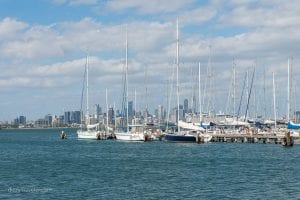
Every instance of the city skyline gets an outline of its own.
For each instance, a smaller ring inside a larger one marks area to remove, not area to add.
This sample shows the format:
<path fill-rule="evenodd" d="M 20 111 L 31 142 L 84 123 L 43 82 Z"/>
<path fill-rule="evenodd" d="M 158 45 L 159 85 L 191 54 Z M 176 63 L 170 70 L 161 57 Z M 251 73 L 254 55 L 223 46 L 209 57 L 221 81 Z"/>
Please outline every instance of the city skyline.
<path fill-rule="evenodd" d="M 278 113 L 281 117 L 286 115 L 287 77 L 287 65 L 289 57 L 293 57 L 292 64 L 293 68 L 292 111 L 298 111 L 297 98 L 298 88 L 297 81 L 300 75 L 299 60 L 300 44 L 300 5 L 294 0 L 288 2 L 263 0 L 225 1 L 216 0 L 208 1 L 184 0 L 167 1 L 95 0 L 70 0 L 14 1 L 4 0 L 0 2 L 0 35 L 2 39 L 0 43 L 0 121 L 10 121 L 19 116 L 26 116 L 28 120 L 38 119 L 48 113 L 59 114 L 67 110 L 80 110 L 80 103 L 86 52 L 87 48 L 90 56 L 90 110 L 96 103 L 105 108 L 105 89 L 108 88 L 108 102 L 121 110 L 122 94 L 122 77 L 125 58 L 125 26 L 128 26 L 129 101 L 135 101 L 135 90 L 137 110 L 144 110 L 147 106 L 152 114 L 159 104 L 166 108 L 171 98 L 171 108 L 175 107 L 175 85 L 171 96 L 170 82 L 174 82 L 172 75 L 175 69 L 176 49 L 176 18 L 179 17 L 180 65 L 180 101 L 182 105 L 186 97 L 190 103 L 194 96 L 198 97 L 196 90 L 197 84 L 198 62 L 201 62 L 202 86 L 203 91 L 208 63 L 210 56 L 213 73 L 213 101 L 215 112 L 226 111 L 229 89 L 231 85 L 232 63 L 234 58 L 237 67 L 236 102 L 237 108 L 241 96 L 245 73 L 248 68 L 250 80 L 254 64 L 256 68 L 255 85 L 256 107 L 262 113 L 266 106 L 268 116 L 272 117 L 272 72 L 276 73 L 277 105 Z"/>

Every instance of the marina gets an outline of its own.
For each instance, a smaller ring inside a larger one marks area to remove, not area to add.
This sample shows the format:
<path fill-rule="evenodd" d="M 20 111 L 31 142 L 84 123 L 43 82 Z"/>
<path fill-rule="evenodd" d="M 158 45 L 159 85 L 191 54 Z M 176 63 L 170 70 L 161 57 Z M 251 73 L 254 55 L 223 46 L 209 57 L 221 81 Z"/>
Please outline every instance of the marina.
<path fill-rule="evenodd" d="M 0 5 L 0 155 L 0 199 L 15 200 L 39 199 L 46 200 L 74 199 L 103 200 L 211 200 L 300 199 L 300 81 L 300 5 L 298 1 L 210 0 L 206 1 L 186 0 L 148 0 L 67 0 L 19 1 L 1 0 Z"/>

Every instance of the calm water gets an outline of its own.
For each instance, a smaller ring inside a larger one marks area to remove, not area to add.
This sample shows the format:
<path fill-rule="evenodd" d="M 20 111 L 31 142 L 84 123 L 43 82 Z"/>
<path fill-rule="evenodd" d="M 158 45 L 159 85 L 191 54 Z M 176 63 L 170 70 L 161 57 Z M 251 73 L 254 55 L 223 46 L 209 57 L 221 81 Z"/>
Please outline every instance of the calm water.
<path fill-rule="evenodd" d="M 68 140 L 59 140 L 60 130 L 0 130 L 0 199 L 115 199 L 300 199 L 300 145 L 292 148 L 284 148 L 280 145 L 264 144 L 230 144 L 216 143 L 199 145 L 195 144 L 181 144 L 157 142 L 141 143 L 134 143 L 110 141 L 91 141 L 77 140 L 74 130 L 68 130 L 69 136 Z"/>

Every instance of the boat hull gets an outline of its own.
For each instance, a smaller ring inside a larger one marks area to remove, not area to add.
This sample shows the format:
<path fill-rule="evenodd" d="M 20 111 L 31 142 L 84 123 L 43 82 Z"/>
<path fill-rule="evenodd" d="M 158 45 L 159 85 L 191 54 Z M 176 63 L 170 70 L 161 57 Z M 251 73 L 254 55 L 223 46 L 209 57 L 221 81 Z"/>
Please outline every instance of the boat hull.
<path fill-rule="evenodd" d="M 129 133 L 125 132 L 123 133 L 115 133 L 116 138 L 117 140 L 126 141 L 145 141 L 145 135 L 142 133 Z"/>
<path fill-rule="evenodd" d="M 171 142 L 196 142 L 196 137 L 194 136 L 179 135 L 173 134 L 166 134 L 164 137 L 164 141 Z"/>
<path fill-rule="evenodd" d="M 86 131 L 78 130 L 77 133 L 78 139 L 95 139 L 95 140 L 99 139 L 99 137 L 100 133 L 97 131 Z"/>

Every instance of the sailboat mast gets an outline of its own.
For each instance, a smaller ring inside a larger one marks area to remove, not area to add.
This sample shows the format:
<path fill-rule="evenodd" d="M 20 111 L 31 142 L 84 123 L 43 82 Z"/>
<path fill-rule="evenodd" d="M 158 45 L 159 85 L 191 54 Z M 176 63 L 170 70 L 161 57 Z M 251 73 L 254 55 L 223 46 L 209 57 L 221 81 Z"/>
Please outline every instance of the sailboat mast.
<path fill-rule="evenodd" d="M 114 115 L 114 131 L 116 131 L 116 106 L 114 101 L 113 107 L 114 113 L 113 111 Z"/>
<path fill-rule="evenodd" d="M 128 109 L 128 40 L 127 25 L 126 27 L 126 45 L 125 43 L 126 47 L 125 54 L 126 54 L 125 65 L 126 69 L 125 70 L 126 86 L 126 119 L 127 127 L 126 125 L 127 131 L 128 133 L 129 131 L 129 129 L 128 124 L 129 126 L 128 117 L 129 119 L 128 114 L 129 116 Z"/>
<path fill-rule="evenodd" d="M 288 84 L 287 88 L 288 86 L 287 91 L 287 120 L 289 123 L 290 119 L 290 58 L 288 58 Z"/>
<path fill-rule="evenodd" d="M 235 120 L 236 110 L 236 70 L 235 61 L 233 58 L 233 116 Z"/>
<path fill-rule="evenodd" d="M 198 95 L 199 107 L 199 111 L 200 123 L 202 120 L 202 113 L 201 98 L 201 64 L 199 61 L 199 67 L 198 82 L 199 80 L 198 85 L 198 94 L 199 96 Z"/>
<path fill-rule="evenodd" d="M 109 111 L 108 106 L 108 92 L 106 87 L 106 113 L 107 111 L 106 118 L 106 130 L 107 136 L 109 134 L 108 125 L 108 115 Z"/>
<path fill-rule="evenodd" d="M 177 16 L 177 21 L 176 25 L 177 29 L 176 36 L 176 60 L 177 72 L 177 76 L 176 81 L 177 79 L 177 85 L 176 83 L 177 87 L 177 124 L 178 132 L 180 132 L 179 121 L 179 115 L 180 117 L 179 112 L 180 112 L 179 107 L 179 20 Z"/>
<path fill-rule="evenodd" d="M 86 94 L 87 92 L 86 97 L 86 111 L 87 113 L 86 112 L 87 118 L 87 124 L 89 124 L 89 78 L 88 80 L 89 74 L 89 52 L 87 52 L 86 61 Z"/>
<path fill-rule="evenodd" d="M 275 82 L 275 76 L 274 72 L 272 72 L 273 78 L 273 104 L 274 108 L 273 106 L 274 111 L 274 115 L 275 125 L 275 131 L 277 127 L 277 123 L 276 120 L 277 122 L 276 107 L 276 97 Z"/>
<path fill-rule="evenodd" d="M 134 99 L 135 97 L 134 104 L 134 124 L 136 120 L 137 104 L 137 100 L 136 95 L 137 95 L 136 93 L 136 89 L 135 88 L 134 95 Z"/>

